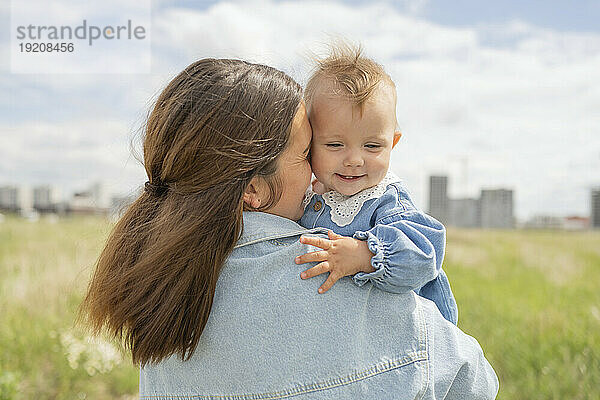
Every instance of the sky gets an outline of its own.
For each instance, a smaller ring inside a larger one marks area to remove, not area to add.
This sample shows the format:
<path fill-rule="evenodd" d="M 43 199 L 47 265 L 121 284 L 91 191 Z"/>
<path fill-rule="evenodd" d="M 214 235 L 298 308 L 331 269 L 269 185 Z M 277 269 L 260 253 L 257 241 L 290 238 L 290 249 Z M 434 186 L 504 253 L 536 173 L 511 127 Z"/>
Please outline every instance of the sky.
<path fill-rule="evenodd" d="M 206 57 L 230 57 L 268 64 L 285 71 L 303 85 L 311 72 L 310 54 L 322 54 L 328 41 L 340 37 L 363 46 L 366 55 L 383 65 L 396 84 L 398 95 L 397 114 L 403 138 L 393 151 L 391 169 L 404 180 L 419 207 L 427 208 L 429 174 L 448 174 L 451 197 L 477 197 L 481 188 L 506 188 L 515 190 L 515 214 L 521 221 L 536 215 L 589 215 L 591 187 L 600 186 L 600 23 L 600 1 L 505 1 L 501 2 L 412 0 L 394 1 L 152 1 L 151 26 L 151 73 L 78 73 L 26 74 L 12 73 L 8 55 L 11 47 L 10 2 L 3 0 L 0 4 L 0 123 L 0 184 L 55 184 L 65 196 L 88 187 L 94 180 L 102 180 L 114 194 L 133 193 L 146 181 L 145 171 L 136 158 L 144 122 L 153 101 L 170 79 L 195 60 Z M 121 54 L 117 57 L 101 56 L 108 65 L 131 62 L 133 55 Z M 70 19 L 83 19 L 95 10 L 71 8 Z M 105 6 L 105 13 L 119 14 L 118 6 Z M 63 13 L 47 17 L 59 22 Z M 43 0 L 27 0 L 42 7 Z"/>

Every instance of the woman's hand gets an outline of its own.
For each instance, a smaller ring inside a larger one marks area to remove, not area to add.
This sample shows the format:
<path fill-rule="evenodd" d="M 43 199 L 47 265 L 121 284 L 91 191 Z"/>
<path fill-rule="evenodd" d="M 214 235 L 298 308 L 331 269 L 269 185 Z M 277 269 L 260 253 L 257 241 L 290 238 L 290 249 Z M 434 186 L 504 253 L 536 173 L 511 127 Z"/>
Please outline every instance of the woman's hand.
<path fill-rule="evenodd" d="M 301 279 L 307 279 L 329 271 L 329 277 L 319 289 L 319 293 L 324 293 L 332 287 L 334 283 L 342 277 L 355 274 L 359 272 L 372 272 L 376 270 L 371 266 L 371 259 L 374 254 L 369 250 L 366 242 L 350 237 L 338 235 L 329 229 L 328 233 L 329 239 L 325 239 L 317 237 L 309 237 L 301 236 L 300 243 L 307 244 L 323 249 L 318 251 L 307 253 L 300 256 L 296 257 L 295 262 L 299 264 L 310 262 L 320 262 L 319 264 L 301 273 Z"/>

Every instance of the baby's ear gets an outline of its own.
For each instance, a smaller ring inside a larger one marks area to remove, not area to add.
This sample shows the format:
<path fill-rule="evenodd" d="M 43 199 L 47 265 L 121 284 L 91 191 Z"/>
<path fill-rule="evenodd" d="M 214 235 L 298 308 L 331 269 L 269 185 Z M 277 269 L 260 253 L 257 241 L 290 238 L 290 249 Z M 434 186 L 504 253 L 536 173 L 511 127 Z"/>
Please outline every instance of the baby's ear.
<path fill-rule="evenodd" d="M 394 133 L 393 144 L 392 149 L 397 144 L 400 139 L 402 135 L 403 134 L 399 131 L 397 131 Z"/>

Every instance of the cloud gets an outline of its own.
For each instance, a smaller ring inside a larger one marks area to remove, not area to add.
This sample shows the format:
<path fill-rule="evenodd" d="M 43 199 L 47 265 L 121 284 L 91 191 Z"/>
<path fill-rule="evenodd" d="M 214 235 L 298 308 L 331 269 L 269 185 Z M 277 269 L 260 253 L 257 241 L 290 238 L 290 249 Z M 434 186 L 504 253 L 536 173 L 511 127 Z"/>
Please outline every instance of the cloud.
<path fill-rule="evenodd" d="M 405 10 L 411 15 L 419 15 L 423 13 L 423 12 L 427 7 L 429 3 L 429 0 L 405 0 L 400 3 L 405 7 Z"/>

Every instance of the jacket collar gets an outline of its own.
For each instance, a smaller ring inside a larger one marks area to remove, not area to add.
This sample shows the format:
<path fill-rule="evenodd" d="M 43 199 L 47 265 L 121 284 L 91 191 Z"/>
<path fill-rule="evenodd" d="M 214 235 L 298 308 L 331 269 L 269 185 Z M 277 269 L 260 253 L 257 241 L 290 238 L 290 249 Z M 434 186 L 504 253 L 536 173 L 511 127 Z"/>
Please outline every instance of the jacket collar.
<path fill-rule="evenodd" d="M 263 241 L 286 237 L 298 236 L 304 233 L 327 233 L 326 228 L 317 228 L 308 230 L 299 225 L 295 222 L 289 219 L 277 215 L 260 212 L 255 212 L 243 211 L 243 229 L 242 234 L 235 247 L 236 248 L 252 244 Z"/>

